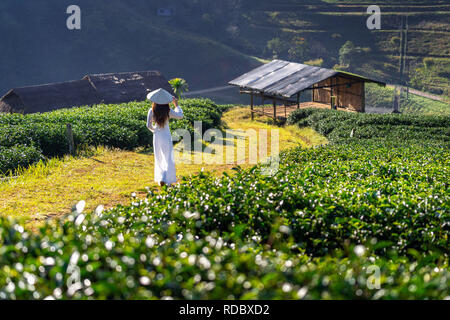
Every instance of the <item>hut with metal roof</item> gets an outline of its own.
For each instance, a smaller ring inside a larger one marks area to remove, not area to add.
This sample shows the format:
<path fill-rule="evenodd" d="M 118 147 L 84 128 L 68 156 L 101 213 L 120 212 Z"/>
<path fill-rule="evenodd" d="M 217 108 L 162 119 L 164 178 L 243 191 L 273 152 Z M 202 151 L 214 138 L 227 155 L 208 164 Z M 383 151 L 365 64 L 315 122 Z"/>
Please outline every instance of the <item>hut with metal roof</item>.
<path fill-rule="evenodd" d="M 365 83 L 370 82 L 385 86 L 386 84 L 382 82 L 353 74 L 336 70 L 279 60 L 274 60 L 271 62 L 263 65 L 229 82 L 230 85 L 238 86 L 241 93 L 250 94 L 251 98 L 251 107 L 252 120 L 254 112 L 257 112 L 277 118 L 287 118 L 287 107 L 295 106 L 300 109 L 300 95 L 308 90 L 312 91 L 311 95 L 312 99 L 311 103 L 306 103 L 305 107 L 314 107 L 338 109 L 357 112 L 365 112 Z M 273 113 L 266 113 L 264 109 L 260 110 L 254 109 L 254 97 L 260 97 L 264 100 L 271 100 L 273 105 Z M 277 112 L 277 103 L 282 103 L 284 106 L 284 117 Z"/>
<path fill-rule="evenodd" d="M 0 99 L 0 112 L 11 113 L 28 113 L 45 112 L 62 108 L 97 104 L 101 102 L 101 98 L 97 92 L 86 79 L 66 82 L 16 88 L 11 90 Z"/>
<path fill-rule="evenodd" d="M 86 75 L 82 80 L 88 80 L 102 98 L 105 103 L 123 103 L 133 101 L 141 101 L 145 100 L 148 93 L 159 88 L 165 89 L 173 94 L 171 86 L 161 72 L 157 71 L 143 71 L 139 72 L 132 72 L 118 73 L 100 74 Z"/>

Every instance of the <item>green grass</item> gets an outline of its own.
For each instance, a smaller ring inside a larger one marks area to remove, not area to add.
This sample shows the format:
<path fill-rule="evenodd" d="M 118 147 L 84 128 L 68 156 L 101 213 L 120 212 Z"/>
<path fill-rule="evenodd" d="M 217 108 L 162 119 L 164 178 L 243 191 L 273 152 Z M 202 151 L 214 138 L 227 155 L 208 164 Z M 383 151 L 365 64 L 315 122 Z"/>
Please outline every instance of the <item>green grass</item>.
<path fill-rule="evenodd" d="M 4 216 L 25 219 L 34 228 L 49 218 L 58 218 L 69 212 L 72 206 L 80 200 L 87 201 L 86 210 L 93 210 L 100 204 L 108 208 L 121 204 L 128 204 L 131 193 L 135 192 L 143 197 L 147 192 L 145 187 L 153 188 L 157 185 L 153 181 L 153 155 L 151 149 L 142 147 L 134 150 L 123 150 L 99 146 L 92 148 L 79 149 L 77 156 L 66 155 L 62 157 L 41 161 L 26 168 L 21 169 L 13 174 L 18 177 L 0 180 L 0 216 Z M 313 130 L 294 126 L 280 128 L 268 122 L 268 118 L 257 116 L 255 121 L 250 121 L 250 114 L 248 108 L 236 108 L 224 114 L 222 119 L 225 130 L 266 129 L 279 129 L 279 137 L 282 150 L 300 145 L 304 147 L 318 146 L 328 141 Z M 178 177 L 189 176 L 202 170 L 212 171 L 219 176 L 224 171 L 230 171 L 234 165 L 209 164 L 205 162 L 197 164 L 191 164 L 184 162 L 185 158 L 176 153 L 176 167 Z M 74 110 L 61 111 L 60 115 L 65 113 L 83 115 L 83 109 L 78 111 Z M 250 166 L 247 152 L 244 167 Z M 246 138 L 246 150 L 248 150 L 248 139 Z M 195 155 L 191 153 L 189 161 Z M 268 142 L 270 148 L 270 138 Z"/>
<path fill-rule="evenodd" d="M 450 87 L 449 83 L 450 75 L 450 58 L 446 59 L 430 58 L 425 58 L 421 64 L 417 65 L 417 68 L 415 69 L 415 73 L 411 80 L 412 85 L 420 89 L 441 94 L 447 97 L 448 101 L 450 101 Z"/>

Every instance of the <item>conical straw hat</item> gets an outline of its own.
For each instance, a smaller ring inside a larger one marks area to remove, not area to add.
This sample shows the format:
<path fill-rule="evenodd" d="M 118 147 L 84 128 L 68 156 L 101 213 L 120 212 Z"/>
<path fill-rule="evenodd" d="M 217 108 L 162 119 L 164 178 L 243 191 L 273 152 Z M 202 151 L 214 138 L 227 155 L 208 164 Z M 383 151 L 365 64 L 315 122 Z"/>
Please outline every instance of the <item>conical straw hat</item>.
<path fill-rule="evenodd" d="M 164 89 L 160 88 L 151 92 L 147 95 L 147 99 L 158 104 L 168 104 L 173 101 L 173 97 L 169 92 Z"/>

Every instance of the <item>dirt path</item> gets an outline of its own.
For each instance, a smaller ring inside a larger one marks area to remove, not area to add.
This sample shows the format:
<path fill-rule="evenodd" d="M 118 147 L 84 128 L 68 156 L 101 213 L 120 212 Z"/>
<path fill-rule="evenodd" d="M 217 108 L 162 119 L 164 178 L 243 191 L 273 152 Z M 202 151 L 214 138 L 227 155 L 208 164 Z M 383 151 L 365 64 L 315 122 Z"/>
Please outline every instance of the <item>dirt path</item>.
<path fill-rule="evenodd" d="M 222 86 L 218 87 L 214 87 L 200 90 L 195 91 L 191 91 L 184 94 L 186 96 L 190 96 L 194 95 L 207 93 L 211 92 L 220 91 L 233 88 L 230 86 Z"/>
<path fill-rule="evenodd" d="M 418 89 L 409 88 L 409 92 L 416 95 L 434 100 L 439 101 L 450 103 L 448 100 L 441 96 L 436 95 L 429 93 L 417 90 Z M 390 84 L 388 84 L 387 87 L 394 88 L 396 85 Z M 401 86 L 399 85 L 397 85 L 397 86 Z M 407 88 L 405 87 L 404 87 L 405 89 Z"/>

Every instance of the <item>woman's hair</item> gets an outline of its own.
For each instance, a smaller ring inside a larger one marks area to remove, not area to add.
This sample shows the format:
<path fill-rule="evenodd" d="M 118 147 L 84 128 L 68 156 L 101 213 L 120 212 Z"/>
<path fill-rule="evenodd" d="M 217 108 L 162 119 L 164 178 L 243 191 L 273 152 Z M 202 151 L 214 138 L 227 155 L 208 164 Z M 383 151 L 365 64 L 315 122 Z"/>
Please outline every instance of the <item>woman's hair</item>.
<path fill-rule="evenodd" d="M 164 126 L 166 122 L 169 118 L 170 108 L 168 104 L 159 104 L 153 103 L 152 105 L 153 117 L 157 125 L 162 128 Z"/>

